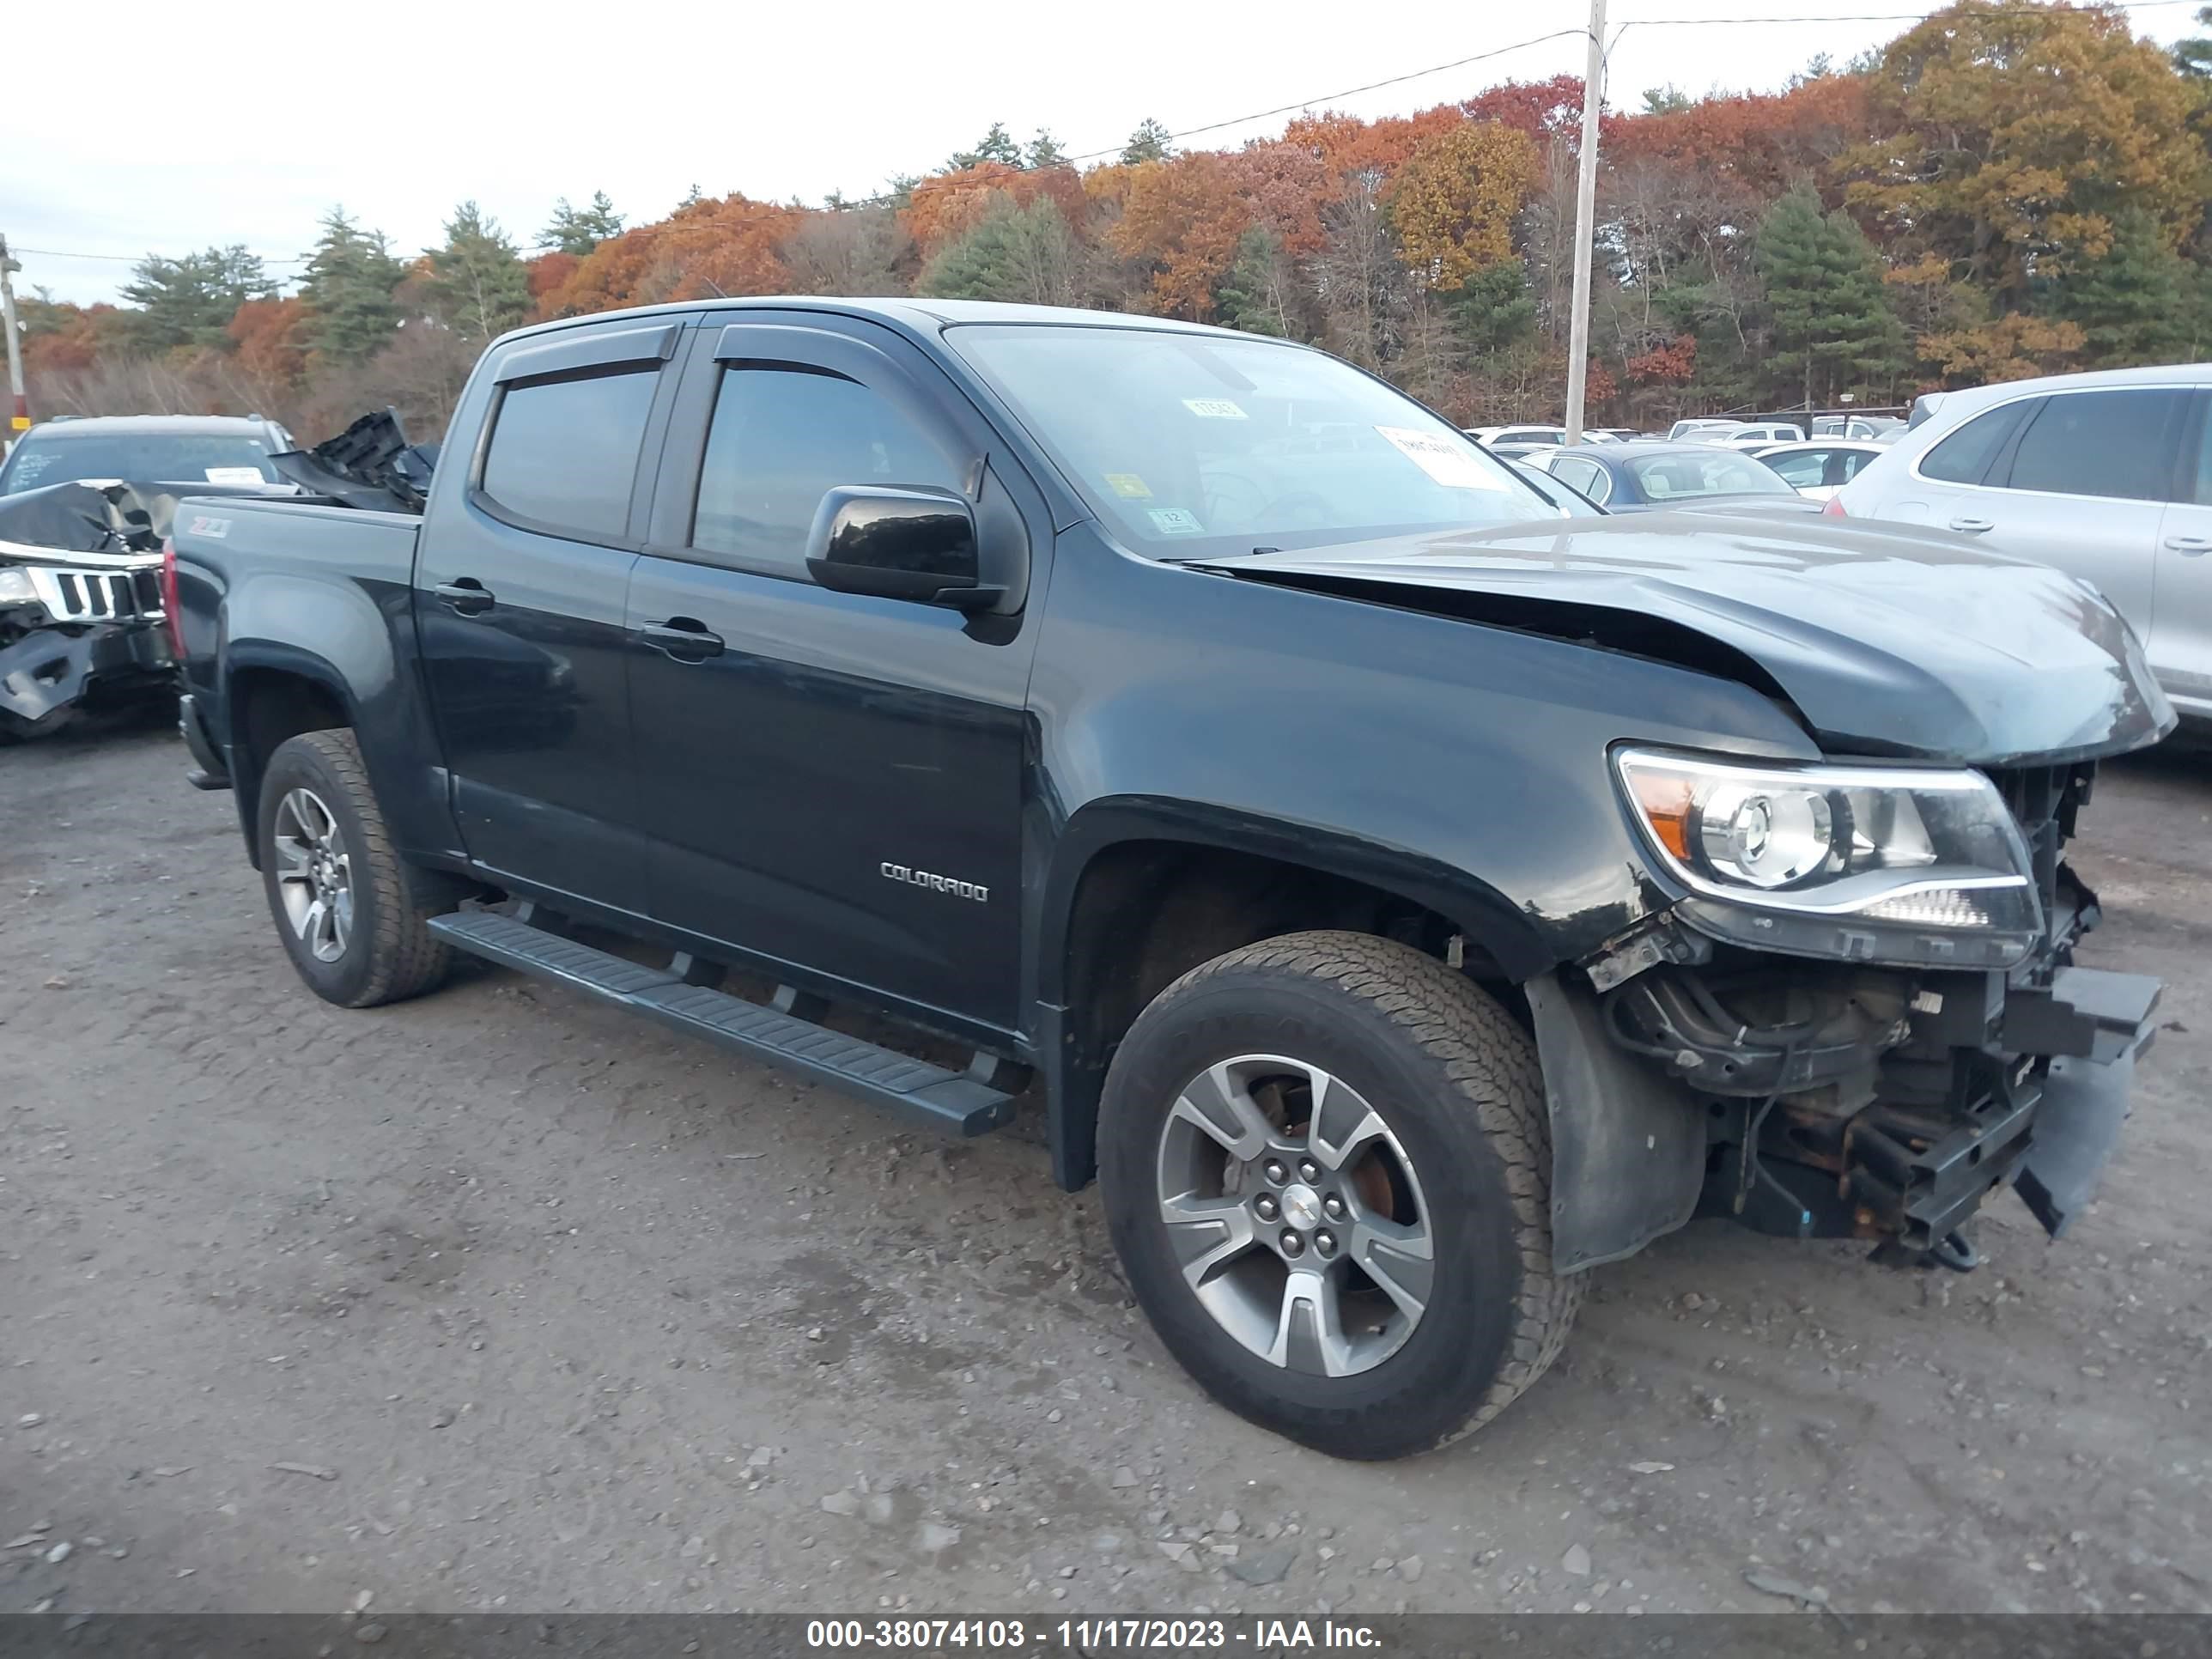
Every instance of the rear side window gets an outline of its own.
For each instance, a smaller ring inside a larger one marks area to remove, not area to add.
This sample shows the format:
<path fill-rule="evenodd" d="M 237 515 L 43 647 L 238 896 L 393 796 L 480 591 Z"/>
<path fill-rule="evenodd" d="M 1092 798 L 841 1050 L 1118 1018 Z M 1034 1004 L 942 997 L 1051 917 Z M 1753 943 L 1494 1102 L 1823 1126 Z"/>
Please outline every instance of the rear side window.
<path fill-rule="evenodd" d="M 962 485 L 951 460 L 917 425 L 879 392 L 842 375 L 792 368 L 744 366 L 726 369 L 717 395 L 703 464 L 692 538 L 695 548 L 755 563 L 801 569 L 807 535 L 823 496 L 832 488 L 848 485 L 933 488 L 957 494 Z"/>
<path fill-rule="evenodd" d="M 1981 483 L 1994 459 L 2024 417 L 2035 412 L 2042 400 L 2027 399 L 1976 416 L 1936 443 L 1917 465 L 1920 475 L 1930 480 L 1962 484 Z"/>
<path fill-rule="evenodd" d="M 533 526 L 586 540 L 615 541 L 625 532 L 641 443 L 659 379 L 657 363 L 653 368 L 510 384 L 502 394 L 485 459 L 480 487 L 494 505 Z"/>
<path fill-rule="evenodd" d="M 2130 389 L 2072 393 L 2046 397 L 2018 439 L 2007 480 L 2010 488 L 2083 495 L 2164 501 L 2172 495 L 2175 446 L 2187 395 L 2179 390 Z"/>
<path fill-rule="evenodd" d="M 1796 488 L 1802 489 L 1824 484 L 1830 451 L 1814 449 L 1760 458 L 1787 483 Z"/>
<path fill-rule="evenodd" d="M 1584 458 L 1560 457 L 1553 459 L 1549 469 L 1552 476 L 1601 505 L 1610 490 L 1610 477 L 1601 465 Z"/>

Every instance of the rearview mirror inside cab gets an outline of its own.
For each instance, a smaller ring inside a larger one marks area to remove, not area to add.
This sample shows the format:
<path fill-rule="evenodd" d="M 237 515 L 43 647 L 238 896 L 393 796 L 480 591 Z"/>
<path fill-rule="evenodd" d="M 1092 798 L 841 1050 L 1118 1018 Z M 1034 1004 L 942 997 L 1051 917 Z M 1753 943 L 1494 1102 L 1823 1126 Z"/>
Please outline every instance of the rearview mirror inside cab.
<path fill-rule="evenodd" d="M 841 486 L 826 492 L 809 534 L 807 567 L 817 583 L 830 589 L 974 611 L 988 608 L 1002 597 L 1002 588 L 981 584 L 975 518 L 972 505 L 960 497 L 923 491 L 865 486 Z"/>

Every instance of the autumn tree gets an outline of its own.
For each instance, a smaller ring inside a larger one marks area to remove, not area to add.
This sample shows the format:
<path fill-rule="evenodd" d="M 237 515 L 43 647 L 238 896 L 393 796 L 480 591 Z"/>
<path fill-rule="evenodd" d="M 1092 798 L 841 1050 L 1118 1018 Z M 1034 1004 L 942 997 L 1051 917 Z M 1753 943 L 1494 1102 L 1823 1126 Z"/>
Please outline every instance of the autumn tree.
<path fill-rule="evenodd" d="M 1162 313 L 1203 321 L 1212 314 L 1214 289 L 1235 263 L 1240 241 L 1255 219 L 1226 157 L 1215 152 L 1191 152 L 1164 161 L 1146 161 L 1131 169 L 1119 219 L 1112 225 L 1109 240 L 1115 252 L 1149 265 L 1153 301 Z"/>
<path fill-rule="evenodd" d="M 900 224 L 927 258 L 975 227 L 1002 195 L 1024 207 L 1042 197 L 1051 197 L 1071 224 L 1080 220 L 1084 198 L 1083 183 L 1072 168 L 1024 169 L 1000 161 L 982 161 L 965 167 L 915 181 L 900 215 Z"/>
<path fill-rule="evenodd" d="M 604 191 L 595 191 L 589 204 L 582 209 L 573 207 L 566 197 L 558 198 L 551 220 L 539 233 L 534 246 L 580 258 L 589 253 L 599 244 L 621 233 L 624 221 Z"/>
<path fill-rule="evenodd" d="M 1399 258 L 1432 289 L 1456 289 L 1472 275 L 1510 258 L 1512 224 L 1537 179 L 1538 161 L 1535 143 L 1525 134 L 1498 124 L 1467 122 L 1423 143 L 1413 150 L 1393 182 L 1387 203 L 1399 244 Z"/>
<path fill-rule="evenodd" d="M 382 232 L 364 230 L 339 207 L 334 207 L 325 219 L 300 292 L 307 313 L 308 339 L 316 356 L 337 363 L 361 362 L 388 343 L 401 314 L 393 295 L 404 273 Z"/>
<path fill-rule="evenodd" d="M 2074 322 L 2012 313 L 1984 323 L 1922 337 L 1917 343 L 1920 353 L 1950 384 L 1972 386 L 2063 372 L 2075 368 L 2086 340 L 2081 327 Z"/>
<path fill-rule="evenodd" d="M 150 254 L 133 268 L 133 280 L 121 286 L 121 295 L 137 308 L 137 343 L 145 350 L 163 350 L 181 347 L 228 347 L 226 327 L 240 306 L 276 292 L 259 257 L 235 244 L 171 258 Z"/>
<path fill-rule="evenodd" d="M 1870 384 L 1886 385 L 1903 366 L 1905 335 L 1883 288 L 1877 256 L 1862 231 L 1842 213 L 1823 214 L 1818 197 L 1807 188 L 1786 195 L 1761 218 L 1756 234 L 1756 258 L 1771 315 L 1773 349 L 1765 360 L 1771 369 L 1799 371 L 1806 408 L 1850 387 Z"/>
<path fill-rule="evenodd" d="M 781 254 L 783 243 L 807 216 L 805 210 L 756 201 L 735 192 L 724 199 L 703 197 L 681 205 L 666 220 L 625 230 L 580 259 L 567 281 L 540 301 L 540 310 L 548 316 L 578 315 L 621 307 L 729 295 L 780 292 L 792 285 Z"/>
<path fill-rule="evenodd" d="M 843 295 L 885 295 L 902 292 L 908 284 L 899 272 L 912 256 L 912 244 L 900 226 L 897 215 L 888 207 L 855 208 L 806 216 L 781 245 L 780 252 L 795 292 Z"/>
<path fill-rule="evenodd" d="M 483 344 L 523 321 L 533 309 L 529 276 L 512 243 L 495 219 L 483 214 L 474 200 L 461 203 L 445 226 L 447 239 L 443 246 L 425 252 L 429 269 L 422 287 L 431 310 L 441 321 L 465 337 Z"/>
<path fill-rule="evenodd" d="M 2135 40 L 2120 12 L 1997 0 L 1951 7 L 1910 30 L 1888 47 L 1868 90 L 1877 137 L 1842 157 L 1850 201 L 1909 251 L 1940 254 L 2005 310 L 2024 307 L 2035 279 L 2103 254 L 2112 243 L 2114 214 L 2132 206 L 2146 214 L 2175 247 L 2200 224 L 2212 185 L 2212 159 L 2191 125 L 2200 95 L 2157 47 Z"/>

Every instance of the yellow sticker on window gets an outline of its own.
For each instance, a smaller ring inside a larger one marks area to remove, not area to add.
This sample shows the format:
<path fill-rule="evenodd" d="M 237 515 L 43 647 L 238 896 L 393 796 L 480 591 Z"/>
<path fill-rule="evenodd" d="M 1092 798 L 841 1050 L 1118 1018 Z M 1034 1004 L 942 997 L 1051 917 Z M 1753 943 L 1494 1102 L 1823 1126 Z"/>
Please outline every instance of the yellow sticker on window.
<path fill-rule="evenodd" d="M 1128 499 L 1148 499 L 1153 495 L 1140 476 L 1132 473 L 1123 472 L 1103 474 L 1106 483 L 1118 496 Z"/>

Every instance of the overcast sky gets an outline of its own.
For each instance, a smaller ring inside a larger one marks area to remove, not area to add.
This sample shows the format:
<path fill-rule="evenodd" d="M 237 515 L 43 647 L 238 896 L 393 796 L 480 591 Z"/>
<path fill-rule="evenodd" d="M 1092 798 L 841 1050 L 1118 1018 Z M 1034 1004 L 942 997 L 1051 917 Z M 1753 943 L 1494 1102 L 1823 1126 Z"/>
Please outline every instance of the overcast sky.
<path fill-rule="evenodd" d="M 272 276 L 294 276 L 321 213 L 339 202 L 408 255 L 442 240 L 440 223 L 458 200 L 473 197 L 526 246 L 561 195 L 580 202 L 603 188 L 633 224 L 662 217 L 691 185 L 777 200 L 871 194 L 894 173 L 929 172 L 1000 118 L 1021 139 L 1047 125 L 1072 153 L 1115 148 L 1148 115 L 1179 131 L 1285 105 L 1334 107 L 1371 118 L 1464 97 L 1494 82 L 1582 70 L 1583 40 L 1534 37 L 1583 27 L 1589 0 L 1401 0 L 1367 6 L 1285 0 L 1138 9 L 896 5 L 866 0 L 712 6 L 447 3 L 369 9 L 325 1 L 231 14 L 177 0 L 47 1 L 6 8 L 8 159 L 0 164 L 0 229 L 21 252 L 18 286 L 82 302 L 112 297 L 128 263 L 61 255 L 140 256 L 240 241 L 269 258 Z M 1823 51 L 1838 61 L 1892 37 L 1929 6 L 1907 0 L 1611 0 L 1610 100 L 1633 109 L 1645 88 L 1772 89 Z M 2165 41 L 2186 32 L 2194 0 L 2130 6 L 2137 31 Z M 1279 114 L 1193 137 L 1211 148 L 1280 131 Z M 1347 97 L 1341 90 L 1487 52 L 1498 56 Z M 1842 13 L 1896 14 L 1895 21 L 1796 21 Z"/>

